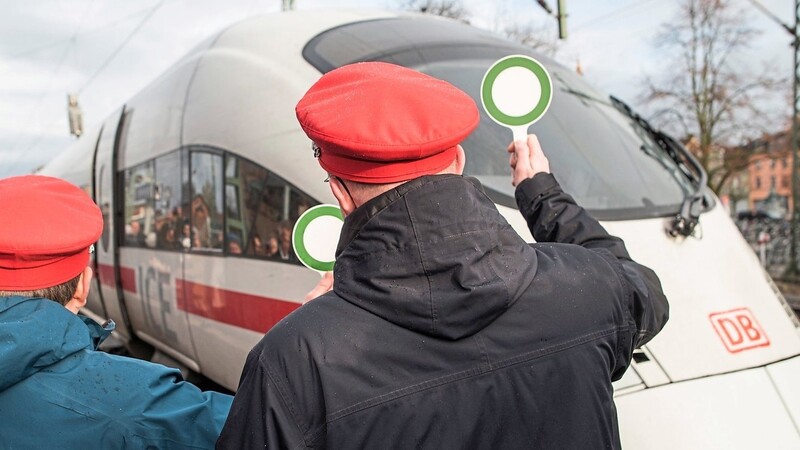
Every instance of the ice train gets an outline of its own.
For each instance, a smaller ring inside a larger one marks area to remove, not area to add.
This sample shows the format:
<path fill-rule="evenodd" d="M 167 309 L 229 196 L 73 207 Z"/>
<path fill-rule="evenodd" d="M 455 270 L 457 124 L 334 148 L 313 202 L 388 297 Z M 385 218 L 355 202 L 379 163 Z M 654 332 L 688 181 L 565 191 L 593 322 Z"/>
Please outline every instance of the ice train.
<path fill-rule="evenodd" d="M 132 348 L 150 348 L 234 391 L 247 352 L 273 324 L 298 307 L 319 276 L 294 261 L 286 234 L 300 213 L 314 204 L 335 202 L 294 115 L 294 104 L 321 74 L 350 62 L 373 60 L 395 62 L 447 80 L 478 99 L 482 75 L 494 61 L 510 54 L 529 54 L 546 64 L 553 79 L 553 103 L 544 118 L 533 126 L 562 185 L 612 233 L 623 238 L 634 258 L 658 272 L 671 303 L 671 320 L 660 335 L 635 354 L 633 365 L 615 386 L 622 441 L 627 448 L 800 448 L 800 324 L 696 169 L 677 143 L 651 128 L 622 103 L 593 89 L 579 76 L 543 56 L 486 31 L 441 18 L 376 11 L 307 11 L 281 13 L 242 21 L 207 39 L 39 172 L 64 178 L 86 189 L 101 208 L 106 224 L 93 261 L 97 282 L 84 313 L 116 321 L 119 338 Z M 515 206 L 505 150 L 511 134 L 484 116 L 478 129 L 465 143 L 468 174 L 478 178 L 513 227 L 527 240 L 533 240 Z M 692 233 L 683 226 L 699 218 Z"/>

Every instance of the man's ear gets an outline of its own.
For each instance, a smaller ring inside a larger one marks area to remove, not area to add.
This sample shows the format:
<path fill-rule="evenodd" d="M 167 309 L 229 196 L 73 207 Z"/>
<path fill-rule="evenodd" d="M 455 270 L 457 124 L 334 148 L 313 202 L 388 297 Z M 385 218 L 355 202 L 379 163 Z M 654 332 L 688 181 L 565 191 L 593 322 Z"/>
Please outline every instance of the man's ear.
<path fill-rule="evenodd" d="M 356 208 L 355 202 L 350 195 L 344 188 L 337 177 L 331 176 L 329 180 L 330 187 L 333 194 L 337 200 L 344 216 L 346 216 L 353 212 Z"/>
<path fill-rule="evenodd" d="M 457 175 L 462 175 L 465 167 L 466 161 L 466 156 L 463 147 L 459 144 L 457 147 L 457 152 L 455 164 L 456 164 L 455 171 Z"/>
<path fill-rule="evenodd" d="M 80 275 L 80 277 L 75 292 L 72 297 L 65 306 L 69 310 L 75 314 L 77 314 L 79 310 L 85 306 L 90 288 L 93 275 L 93 272 L 91 268 L 87 266 Z"/>

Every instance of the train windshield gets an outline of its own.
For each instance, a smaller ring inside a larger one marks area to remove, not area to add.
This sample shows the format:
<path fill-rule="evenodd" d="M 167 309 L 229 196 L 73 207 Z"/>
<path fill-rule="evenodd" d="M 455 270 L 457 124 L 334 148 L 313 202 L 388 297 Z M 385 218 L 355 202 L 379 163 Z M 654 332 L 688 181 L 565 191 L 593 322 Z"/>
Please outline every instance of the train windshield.
<path fill-rule="evenodd" d="M 566 191 L 597 218 L 603 220 L 625 220 L 671 215 L 677 212 L 683 199 L 695 189 L 676 164 L 647 131 L 615 108 L 608 97 L 589 86 L 580 76 L 533 52 L 528 48 L 511 43 L 491 34 L 466 25 L 437 19 L 401 18 L 359 22 L 326 31 L 311 40 L 304 50 L 304 57 L 323 73 L 349 63 L 361 61 L 383 61 L 403 65 L 448 81 L 469 94 L 480 105 L 480 85 L 486 70 L 498 59 L 511 54 L 528 54 L 540 60 L 548 69 L 553 80 L 553 100 L 546 115 L 529 129 L 537 134 L 555 175 Z M 481 125 L 463 144 L 467 155 L 465 174 L 478 178 L 496 203 L 515 208 L 514 189 L 511 184 L 506 147 L 512 138 L 510 130 L 493 122 L 480 107 Z"/>

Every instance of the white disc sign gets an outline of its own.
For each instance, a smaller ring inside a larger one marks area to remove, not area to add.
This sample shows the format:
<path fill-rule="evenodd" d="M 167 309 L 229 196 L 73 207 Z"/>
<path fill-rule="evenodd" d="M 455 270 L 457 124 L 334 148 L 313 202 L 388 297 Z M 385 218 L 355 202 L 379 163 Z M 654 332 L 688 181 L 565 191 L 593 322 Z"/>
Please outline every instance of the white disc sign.
<path fill-rule="evenodd" d="M 328 204 L 321 204 L 313 207 L 304 212 L 298 219 L 293 229 L 292 238 L 295 253 L 302 264 L 311 269 L 320 272 L 327 272 L 333 270 L 335 259 L 335 254 L 344 219 L 340 207 Z"/>
<path fill-rule="evenodd" d="M 484 109 L 492 120 L 499 124 L 511 129 L 514 140 L 525 140 L 529 126 L 539 120 L 546 112 L 552 100 L 552 81 L 545 67 L 535 59 L 525 55 L 510 55 L 495 62 L 487 71 L 483 78 L 481 90 L 481 98 Z"/>

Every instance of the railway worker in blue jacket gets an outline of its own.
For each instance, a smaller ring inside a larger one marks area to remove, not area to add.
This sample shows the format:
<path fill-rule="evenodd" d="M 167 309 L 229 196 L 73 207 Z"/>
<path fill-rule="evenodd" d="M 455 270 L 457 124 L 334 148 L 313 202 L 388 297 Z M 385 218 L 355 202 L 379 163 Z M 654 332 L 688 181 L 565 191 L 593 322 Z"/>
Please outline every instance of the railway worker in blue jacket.
<path fill-rule="evenodd" d="M 667 321 L 668 306 L 656 274 L 631 260 L 622 240 L 611 236 L 560 188 L 534 135 L 508 147 L 517 203 L 537 244 L 526 244 L 504 219 L 477 180 L 461 175 L 466 161 L 461 143 L 480 120 L 474 100 L 453 86 L 419 72 L 386 63 L 358 63 L 327 72 L 309 90 L 295 108 L 299 122 L 313 142 L 320 166 L 329 174 L 331 189 L 346 217 L 339 239 L 332 291 L 309 302 L 273 327 L 249 355 L 218 448 L 455 449 L 604 449 L 621 447 L 611 381 L 621 378 L 630 363 L 633 350 L 658 333 Z"/>
<path fill-rule="evenodd" d="M 90 319 L 76 315 L 86 301 L 93 273 L 88 266 L 92 246 L 99 236 L 103 227 L 101 212 L 88 196 L 76 186 L 55 178 L 29 175 L 0 180 L 0 342 L 0 449 L 165 449 L 212 448 L 228 413 L 232 399 L 228 395 L 200 391 L 196 386 L 183 381 L 179 371 L 148 362 L 96 351 L 97 345 L 111 333 L 113 324 L 102 327 Z"/>

